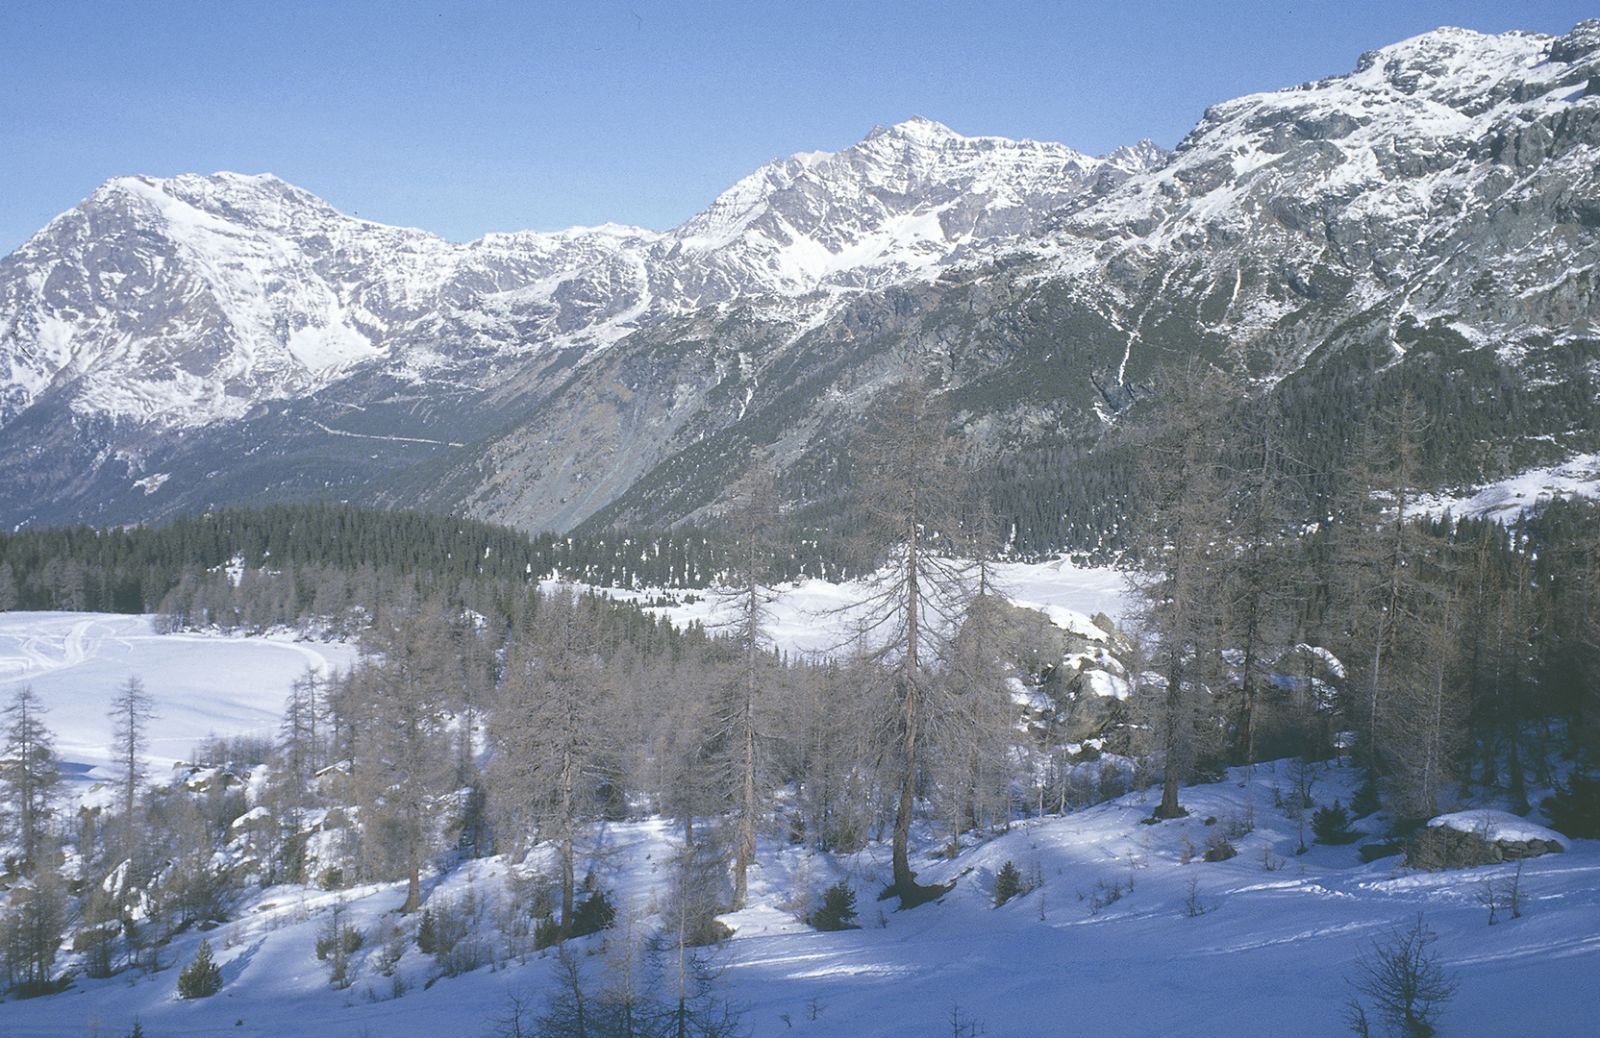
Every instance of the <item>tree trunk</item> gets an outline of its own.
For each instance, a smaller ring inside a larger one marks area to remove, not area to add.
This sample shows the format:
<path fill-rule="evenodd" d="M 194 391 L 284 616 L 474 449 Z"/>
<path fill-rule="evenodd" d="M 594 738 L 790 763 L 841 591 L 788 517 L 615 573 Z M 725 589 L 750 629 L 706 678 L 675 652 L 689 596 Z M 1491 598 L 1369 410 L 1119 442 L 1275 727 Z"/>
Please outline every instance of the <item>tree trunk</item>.
<path fill-rule="evenodd" d="M 558 935 L 560 940 L 564 941 L 571 936 L 575 894 L 574 848 L 571 834 L 563 835 L 559 853 L 561 869 L 561 921 Z"/>
<path fill-rule="evenodd" d="M 741 803 L 735 852 L 733 906 L 735 910 L 744 907 L 747 898 L 748 884 L 747 871 L 756 854 L 756 830 L 755 823 L 757 808 L 755 735 L 752 714 L 754 673 L 752 664 L 747 681 L 742 723 L 743 730 Z"/>
<path fill-rule="evenodd" d="M 1187 813 L 1179 803 L 1180 764 L 1179 759 L 1181 738 L 1178 731 L 1179 715 L 1182 705 L 1181 676 L 1175 670 L 1169 674 L 1166 693 L 1167 725 L 1164 752 L 1165 756 L 1162 801 L 1153 815 L 1159 819 L 1172 819 L 1182 817 Z"/>
<path fill-rule="evenodd" d="M 917 532 L 913 523 L 907 541 L 906 573 L 907 635 L 905 655 L 902 661 L 902 717 L 903 731 L 901 779 L 892 842 L 893 881 L 904 908 L 913 904 L 916 890 L 915 873 L 910 869 L 908 851 L 918 760 L 918 704 L 919 596 Z"/>

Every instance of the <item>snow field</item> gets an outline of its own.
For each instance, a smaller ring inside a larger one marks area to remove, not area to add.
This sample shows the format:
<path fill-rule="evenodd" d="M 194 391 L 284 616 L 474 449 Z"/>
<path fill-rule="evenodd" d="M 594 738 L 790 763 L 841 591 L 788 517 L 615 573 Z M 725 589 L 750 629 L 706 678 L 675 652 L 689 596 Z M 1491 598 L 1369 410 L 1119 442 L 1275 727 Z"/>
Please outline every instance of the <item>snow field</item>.
<path fill-rule="evenodd" d="M 1296 856 L 1296 828 L 1272 800 L 1293 786 L 1288 761 L 1232 771 L 1223 782 L 1184 790 L 1189 818 L 1146 827 L 1156 791 L 1136 794 L 1068 816 L 1025 821 L 946 860 L 916 855 L 922 880 L 956 883 L 943 901 L 903 913 L 874 898 L 889 874 L 886 844 L 836 859 L 765 839 L 752 880 L 752 906 L 724 918 L 737 932 L 720 953 L 723 991 L 740 1005 L 753 1037 L 947 1035 L 952 1005 L 991 1035 L 1339 1035 L 1350 965 L 1369 942 L 1424 913 L 1442 961 L 1462 985 L 1443 1017 L 1442 1035 L 1584 1035 L 1600 958 L 1600 845 L 1572 840 L 1569 852 L 1527 861 L 1521 878 L 1525 917 L 1489 927 L 1478 895 L 1485 882 L 1509 883 L 1511 865 L 1422 874 L 1397 867 L 1397 858 L 1360 865 L 1356 846 L 1316 847 Z M 348 991 L 333 991 L 312 946 L 336 901 L 369 936 L 357 959 L 374 954 L 404 894 L 399 883 L 332 892 L 283 887 L 262 891 L 210 937 L 227 981 L 221 995 L 190 1004 L 175 999 L 176 969 L 145 977 L 84 981 L 62 996 L 0 1005 L 0 1030 L 15 1038 L 125 1032 L 136 1014 L 153 1036 L 468 1036 L 488 1034 L 512 991 L 539 1001 L 554 976 L 548 954 L 427 984 L 433 964 L 412 946 L 396 970 L 411 989 L 397 1000 L 369 959 Z M 641 916 L 658 900 L 681 832 L 668 821 L 654 819 L 601 827 L 584 845 L 622 914 Z M 803 926 L 783 907 L 798 883 L 816 892 L 842 875 L 857 888 L 862 930 L 821 934 Z M 512 864 L 496 858 L 464 863 L 428 878 L 428 896 L 496 896 Z M 993 876 L 1007 860 L 1043 884 L 999 908 L 992 907 Z M 1233 838 L 1238 856 L 1215 864 L 1200 860 L 1208 837 L 1254 814 L 1255 830 Z M 1358 776 L 1328 766 L 1312 791 L 1319 802 L 1349 798 Z M 602 936 L 577 941 L 585 971 L 603 981 Z M 188 962 L 200 935 L 175 940 L 171 961 Z M 924 830 L 923 849 L 943 842 Z"/>
<path fill-rule="evenodd" d="M 1132 609 L 1132 593 L 1124 574 L 1112 568 L 1079 566 L 1067 559 L 1043 562 L 994 564 L 991 574 L 995 586 L 1017 606 L 1041 611 L 1056 625 L 1095 640 L 1103 640 L 1106 634 L 1092 623 L 1091 616 L 1102 612 L 1115 621 Z M 767 606 L 767 631 L 775 647 L 792 655 L 822 657 L 846 653 L 855 647 L 859 630 L 870 609 L 864 604 L 872 592 L 870 581 L 854 580 L 840 583 L 804 578 L 778 587 Z M 640 602 L 647 610 L 664 615 L 679 627 L 698 622 L 711 631 L 731 623 L 740 608 L 736 601 L 711 590 L 591 588 L 616 600 Z M 674 603 L 663 607 L 649 604 L 664 597 Z M 560 586 L 560 581 L 547 581 L 547 586 Z M 937 602 L 929 615 L 937 617 Z"/>
<path fill-rule="evenodd" d="M 324 675 L 351 666 L 358 655 L 354 644 L 296 641 L 291 636 L 241 637 L 192 633 L 156 634 L 150 617 L 111 614 L 0 612 L 0 700 L 7 700 L 19 686 L 30 685 L 48 711 L 43 720 L 56 736 L 56 749 L 70 773 L 94 779 L 106 778 L 111 760 L 112 725 L 108 705 L 130 676 L 139 676 L 152 699 L 156 716 L 149 726 L 148 761 L 158 782 L 170 765 L 210 735 L 274 735 L 292 682 L 309 668 Z"/>

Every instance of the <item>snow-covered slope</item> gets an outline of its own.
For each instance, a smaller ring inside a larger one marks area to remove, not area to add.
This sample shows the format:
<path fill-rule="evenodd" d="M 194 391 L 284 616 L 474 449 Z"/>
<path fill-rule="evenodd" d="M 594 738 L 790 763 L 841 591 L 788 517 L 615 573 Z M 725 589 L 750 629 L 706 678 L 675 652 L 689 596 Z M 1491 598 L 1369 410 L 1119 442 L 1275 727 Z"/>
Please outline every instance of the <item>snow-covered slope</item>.
<path fill-rule="evenodd" d="M 872 900 L 887 876 L 886 848 L 875 844 L 849 858 L 811 855 L 785 843 L 763 839 L 752 875 L 750 908 L 724 918 L 736 933 L 716 955 L 718 992 L 737 1006 L 751 1038 L 900 1038 L 951 1033 L 952 1012 L 992 1038 L 1088 1031 L 1105 1037 L 1293 1035 L 1320 1038 L 1349 1034 L 1343 1015 L 1356 956 L 1422 915 L 1441 965 L 1460 988 L 1440 1016 L 1441 1034 L 1587 1034 L 1600 946 L 1591 921 L 1600 910 L 1600 846 L 1590 840 L 1520 865 L 1523 916 L 1489 927 L 1479 897 L 1486 883 L 1510 885 L 1513 865 L 1424 873 L 1399 868 L 1393 858 L 1361 865 L 1355 846 L 1314 846 L 1296 856 L 1296 828 L 1272 802 L 1294 781 L 1287 761 L 1183 791 L 1191 818 L 1145 827 L 1155 797 L 1139 793 L 1065 816 L 1024 821 L 946 861 L 920 846 L 915 862 L 923 878 L 956 884 L 940 902 L 901 913 Z M 339 891 L 278 887 L 256 893 L 231 921 L 207 935 L 222 967 L 224 986 L 216 996 L 187 1003 L 175 997 L 176 969 L 131 979 L 78 980 L 73 991 L 0 1005 L 0 1028 L 15 1038 L 127 1033 L 136 1017 L 151 1035 L 333 1038 L 380 1033 L 396 1038 L 491 1035 L 518 998 L 533 1017 L 556 987 L 554 956 L 506 957 L 463 976 L 434 980 L 438 968 L 411 943 L 388 977 L 377 962 L 390 927 L 412 925 L 394 911 L 405 895 L 402 884 Z M 641 929 L 653 924 L 680 834 L 664 819 L 612 824 L 584 835 L 600 881 Z M 435 905 L 470 892 L 489 907 L 481 923 L 488 938 L 508 875 L 522 871 L 499 857 L 463 863 L 424 882 Z M 804 926 L 784 907 L 798 888 L 814 893 L 839 877 L 857 889 L 863 929 L 823 934 Z M 313 947 L 336 906 L 366 936 L 351 989 L 333 990 Z M 1224 862 L 1189 861 L 1185 852 L 1250 816 L 1254 831 L 1233 838 L 1239 854 Z M 615 955 L 598 936 L 579 941 L 578 965 L 587 986 L 606 984 Z M 999 908 L 993 907 L 993 878 L 1007 860 L 1041 885 Z M 1334 767 L 1315 776 L 1318 799 L 1348 798 L 1360 776 Z M 200 933 L 175 939 L 167 962 L 192 960 Z"/>
<path fill-rule="evenodd" d="M 1459 517 L 1485 517 L 1500 521 L 1510 521 L 1557 498 L 1600 498 L 1600 454 L 1579 454 L 1560 464 L 1527 470 L 1513 477 L 1454 493 L 1431 494 L 1418 499 L 1416 506 L 1419 511 L 1434 515 L 1450 514 Z"/>
<path fill-rule="evenodd" d="M 1058 627 L 1098 640 L 1106 636 L 1092 621 L 1098 613 L 1118 624 L 1131 612 L 1133 598 L 1127 575 L 1113 568 L 1080 566 L 1066 559 L 1043 562 L 994 564 L 989 575 L 991 586 L 1017 607 L 1039 611 Z M 880 585 L 858 579 L 841 583 L 813 579 L 784 584 L 772 590 L 765 603 L 766 623 L 774 647 L 793 657 L 826 658 L 858 645 L 862 627 L 869 618 L 868 602 L 880 593 Z M 632 589 L 588 588 L 615 599 L 635 602 L 648 611 L 662 615 L 681 628 L 696 623 L 712 631 L 735 624 L 741 600 L 732 592 L 659 588 Z M 936 622 L 943 609 L 937 604 L 930 608 L 924 623 Z M 937 596 L 937 591 L 925 590 L 924 595 Z"/>
<path fill-rule="evenodd" d="M 735 934 L 715 956 L 718 991 L 738 1007 L 751 1038 L 891 1038 L 948 1033 L 953 1008 L 992 1038 L 1027 1038 L 1068 1025 L 1103 1035 L 1341 1035 L 1351 963 L 1366 947 L 1423 914 L 1459 993 L 1444 1011 L 1442 1034 L 1583 1034 L 1600 947 L 1592 922 L 1600 908 L 1600 842 L 1562 839 L 1566 851 L 1521 863 L 1522 917 L 1488 927 L 1481 895 L 1487 882 L 1506 888 L 1517 865 L 1422 873 L 1402 868 L 1395 857 L 1361 864 L 1357 845 L 1316 846 L 1296 855 L 1301 830 L 1279 805 L 1303 779 L 1293 761 L 1231 771 L 1222 782 L 1183 790 L 1188 818 L 1144 826 L 1160 791 L 1147 790 L 1071 814 L 1019 820 L 1003 834 L 967 834 L 960 854 L 946 858 L 947 836 L 917 827 L 913 861 L 923 881 L 955 884 L 941 901 L 902 913 L 874 899 L 890 875 L 888 847 L 876 842 L 849 856 L 819 854 L 768 833 L 760 842 L 746 909 L 723 917 Z M 223 969 L 222 992 L 195 1002 L 176 998 L 177 969 L 94 980 L 79 975 L 66 993 L 0 1003 L 0 1033 L 17 1038 L 128 1033 L 136 1017 L 150 1035 L 336 1038 L 374 1032 L 398 1038 L 491 1035 L 515 997 L 537 1013 L 557 982 L 552 954 L 512 953 L 497 931 L 508 880 L 539 868 L 544 848 L 527 861 L 444 859 L 428 869 L 422 888 L 432 907 L 473 894 L 493 964 L 450 978 L 415 945 L 416 918 L 399 916 L 403 882 L 334 891 L 288 885 L 247 891 L 208 937 Z M 304 668 L 348 665 L 349 646 L 262 638 L 154 634 L 146 618 L 100 614 L 0 614 L 0 692 L 31 682 L 68 760 L 101 764 L 109 730 L 104 701 L 129 672 L 139 673 L 157 703 L 156 777 L 201 737 L 271 731 L 288 685 Z M 639 931 L 657 925 L 682 827 L 658 817 L 592 827 L 579 840 L 584 862 Z M 1116 573 L 1053 564 L 1002 569 L 1000 578 L 1016 596 L 1066 625 L 1118 607 L 1124 593 Z M 861 597 L 861 588 L 815 581 L 786 591 L 774 608 L 784 645 L 804 650 L 798 631 Z M 841 878 L 856 889 L 862 929 L 822 934 L 796 920 L 793 905 Z M 315 947 L 336 909 L 366 937 L 354 960 L 354 986 L 335 991 Z M 1548 836 L 1530 819 L 1494 813 L 1501 805 L 1491 799 L 1462 803 L 1441 823 L 1481 830 L 1486 817 L 1504 834 Z M 1311 773 L 1317 802 L 1350 801 L 1360 771 L 1329 763 Z M 586 983 L 604 985 L 621 933 L 578 941 Z M 995 876 L 1009 860 L 1035 888 L 997 909 L 993 905 Z M 201 932 L 179 935 L 162 953 L 168 965 L 192 960 Z M 1239 853 L 1225 862 L 1204 862 L 1198 852 L 1223 833 Z M 395 926 L 409 930 L 390 977 L 380 962 Z M 668 607 L 676 617 L 705 620 L 716 613 L 707 600 Z M 1367 818 L 1356 827 L 1377 835 L 1381 822 Z"/>

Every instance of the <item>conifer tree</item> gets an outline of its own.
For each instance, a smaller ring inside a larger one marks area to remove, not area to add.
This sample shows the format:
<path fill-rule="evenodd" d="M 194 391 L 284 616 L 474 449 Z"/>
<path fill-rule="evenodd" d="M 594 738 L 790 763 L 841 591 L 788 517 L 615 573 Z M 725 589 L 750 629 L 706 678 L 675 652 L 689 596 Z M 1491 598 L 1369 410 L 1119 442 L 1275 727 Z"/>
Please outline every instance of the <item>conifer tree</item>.
<path fill-rule="evenodd" d="M 1198 717 L 1218 680 L 1222 632 L 1218 608 L 1226 553 L 1220 456 L 1225 384 L 1217 372 L 1196 365 L 1157 384 L 1156 397 L 1161 405 L 1160 423 L 1138 444 L 1143 453 L 1143 484 L 1148 502 L 1140 521 L 1139 554 L 1143 575 L 1136 584 L 1143 604 L 1137 624 L 1148 645 L 1150 672 L 1160 675 L 1160 688 L 1141 688 L 1138 696 L 1156 741 L 1163 774 L 1162 799 L 1154 814 L 1159 820 L 1183 816 L 1177 790 L 1195 762 L 1202 737 Z"/>
<path fill-rule="evenodd" d="M 1379 426 L 1364 429 L 1352 467 L 1345 477 L 1335 524 L 1334 569 L 1336 583 L 1330 594 L 1330 611 L 1346 620 L 1343 636 L 1350 658 L 1362 661 L 1358 671 L 1364 703 L 1356 711 L 1364 738 L 1362 754 L 1368 766 L 1383 770 L 1394 764 L 1382 742 L 1393 694 L 1403 683 L 1395 669 L 1422 659 L 1418 647 L 1406 641 L 1421 632 L 1420 619 L 1433 588 L 1422 580 L 1425 531 L 1413 521 L 1420 441 L 1428 425 L 1417 402 L 1409 394 Z"/>
<path fill-rule="evenodd" d="M 952 535 L 958 528 L 962 480 L 948 414 L 927 382 L 913 379 L 890 388 L 877 403 L 873 422 L 855 457 L 857 485 L 867 530 L 887 563 L 867 596 L 865 636 L 883 646 L 873 654 L 888 665 L 896 708 L 894 748 L 898 788 L 891 844 L 892 888 L 904 908 L 918 905 L 941 891 L 917 884 L 909 862 L 909 839 L 928 726 L 937 721 L 935 666 L 943 642 L 959 625 L 969 598 L 966 567 L 954 558 Z"/>
<path fill-rule="evenodd" d="M 448 690 L 444 676 L 450 650 L 439 605 L 399 607 L 375 624 L 369 652 L 356 682 L 362 717 L 357 733 L 352 778 L 369 823 L 364 834 L 369 850 L 387 873 L 396 865 L 408 884 L 401 912 L 410 913 L 420 907 L 420 874 L 423 861 L 438 841 L 433 809 L 436 797 L 446 789 L 451 774 L 446 709 Z"/>
<path fill-rule="evenodd" d="M 138 797 L 146 776 L 145 756 L 148 750 L 147 725 L 156 717 L 152 701 L 138 676 L 130 676 L 112 700 L 110 710 L 113 723 L 113 752 L 120 770 L 120 842 L 119 853 L 125 858 L 132 855 L 137 845 L 138 821 Z"/>
<path fill-rule="evenodd" d="M 604 748 L 600 720 L 607 695 L 608 677 L 601 664 L 602 642 L 593 601 L 564 591 L 540 602 L 540 625 L 531 637 L 512 646 L 496 708 L 489 724 L 493 748 L 492 798 L 504 832 L 520 844 L 532 829 L 556 844 L 560 877 L 560 938 L 571 935 L 576 886 L 576 846 L 583 824 L 596 814 L 596 784 Z"/>
<path fill-rule="evenodd" d="M 31 878 L 20 883 L 10 890 L 0 912 L 0 954 L 10 985 L 32 994 L 41 994 L 48 990 L 52 981 L 54 967 L 66 926 L 68 904 L 65 885 L 55 868 L 40 868 Z"/>
<path fill-rule="evenodd" d="M 738 652 L 737 669 L 728 684 L 718 722 L 723 735 L 725 768 L 730 777 L 735 827 L 732 907 L 742 908 L 747 896 L 749 867 L 754 860 L 763 789 L 759 711 L 762 697 L 775 678 L 767 631 L 778 521 L 778 493 L 771 467 L 762 462 L 732 489 L 733 504 L 726 518 L 731 537 L 728 576 L 729 598 L 735 612 L 728 633 Z"/>
<path fill-rule="evenodd" d="M 1224 622 L 1229 643 L 1239 651 L 1240 712 L 1235 742 L 1239 758 L 1251 764 L 1257 760 L 1261 731 L 1261 697 L 1274 650 L 1283 649 L 1298 618 L 1289 531 L 1294 525 L 1289 502 L 1291 486 L 1284 472 L 1285 461 L 1273 415 L 1259 415 L 1244 430 L 1241 455 L 1222 475 L 1230 506 L 1222 532 L 1233 542 L 1233 552 L 1223 557 Z"/>
<path fill-rule="evenodd" d="M 222 976 L 220 967 L 214 961 L 208 938 L 202 937 L 194 960 L 180 972 L 177 987 L 179 997 L 185 999 L 205 998 L 216 994 L 222 988 Z"/>
<path fill-rule="evenodd" d="M 25 685 L 16 692 L 0 716 L 4 723 L 3 742 L 0 746 L 0 797 L 19 851 L 19 866 L 23 875 L 31 875 L 40 864 L 51 837 L 52 806 L 60 785 L 59 761 L 55 753 L 51 734 L 42 721 L 44 708 L 30 686 Z"/>

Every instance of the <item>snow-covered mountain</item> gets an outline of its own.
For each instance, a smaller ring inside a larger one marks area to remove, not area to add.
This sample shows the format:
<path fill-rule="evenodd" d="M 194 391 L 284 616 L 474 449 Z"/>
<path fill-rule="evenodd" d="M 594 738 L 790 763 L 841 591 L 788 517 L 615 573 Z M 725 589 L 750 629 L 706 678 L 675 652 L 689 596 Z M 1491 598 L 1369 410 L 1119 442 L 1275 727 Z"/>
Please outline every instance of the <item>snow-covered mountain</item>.
<path fill-rule="evenodd" d="M 917 118 L 891 127 L 874 129 L 863 141 L 840 152 L 802 154 L 761 167 L 668 236 L 659 289 L 679 308 L 769 292 L 799 294 L 830 287 L 872 288 L 934 271 L 1000 243 L 1036 234 L 1045 215 L 1084 204 L 1111 185 L 1162 162 L 1166 154 L 1148 142 L 1096 159 L 1056 144 L 991 137 L 964 137 L 933 121 Z"/>
<path fill-rule="evenodd" d="M 1058 268 L 1090 279 L 1109 269 L 1130 289 L 1118 302 L 1128 310 L 1180 297 L 1201 308 L 1194 325 L 1239 339 L 1269 341 L 1309 305 L 1333 305 L 1340 316 L 1382 307 L 1391 344 L 1401 323 L 1442 319 L 1473 342 L 1495 340 L 1505 350 L 1532 336 L 1593 337 L 1594 227 L 1600 216 L 1595 144 L 1600 141 L 1600 22 L 1590 21 L 1559 40 L 1531 33 L 1488 35 L 1448 27 L 1363 55 L 1354 72 L 1287 90 L 1247 96 L 1212 107 L 1162 168 L 1130 181 L 1091 208 L 1071 216 L 1049 245 L 1060 252 Z M 1159 278 L 1160 294 L 1139 292 L 1150 278 Z M 1319 344 L 1314 330 L 1301 345 Z"/>
<path fill-rule="evenodd" d="M 1263 393 L 1294 375 L 1306 399 L 1355 370 L 1452 379 L 1469 405 L 1503 383 L 1528 395 L 1505 450 L 1462 444 L 1486 478 L 1596 448 L 1594 273 L 1600 254 L 1600 20 L 1560 37 L 1441 29 L 1363 56 L 1351 74 L 1215 105 L 1171 155 L 1145 142 L 1095 159 L 1058 144 L 963 136 L 924 118 L 877 130 L 841 152 L 802 154 L 761 166 L 681 226 L 662 233 L 618 226 L 494 235 L 467 244 L 351 218 L 272 176 L 119 177 L 0 263 L 0 521 L 129 521 L 227 501 L 323 493 L 448 508 L 531 527 L 690 516 L 712 503 L 755 446 L 772 447 L 802 496 L 824 490 L 829 453 L 869 406 L 871 393 L 911 365 L 935 364 L 970 427 L 991 450 L 1065 440 L 1090 445 L 1156 369 L 1198 353 L 1253 378 Z"/>
<path fill-rule="evenodd" d="M 51 390 L 68 393 L 74 412 L 192 427 L 240 417 L 261 400 L 310 394 L 364 363 L 421 369 L 436 362 L 407 339 L 446 311 L 469 306 L 483 295 L 516 291 L 550 298 L 550 324 L 593 324 L 604 318 L 594 300 L 563 297 L 556 289 L 572 280 L 631 287 L 637 256 L 655 234 L 630 228 L 583 229 L 551 234 L 492 235 L 468 245 L 453 244 L 421 231 L 388 227 L 345 216 L 314 196 L 274 177 L 223 174 L 169 178 L 120 177 L 102 186 L 81 205 L 54 220 L 0 266 L 1 369 L 10 384 L 6 419 Z"/>
<path fill-rule="evenodd" d="M 457 368 L 485 348 L 511 356 L 564 340 L 600 343 L 655 313 L 680 313 L 736 298 L 882 285 L 941 266 L 979 245 L 1037 232 L 1041 217 L 1160 159 L 1151 145 L 1097 160 L 1054 144 L 963 137 L 929 120 L 915 119 L 874 133 L 843 152 L 806 154 L 767 164 L 717 198 L 705 211 L 668 234 L 621 226 L 496 234 L 466 244 L 345 216 L 317 197 L 268 174 L 116 178 L 44 228 L 0 266 L 0 372 L 7 381 L 3 422 L 52 389 L 68 391 L 74 412 L 192 427 L 241 417 L 260 401 L 308 395 L 364 365 L 413 376 Z"/>

